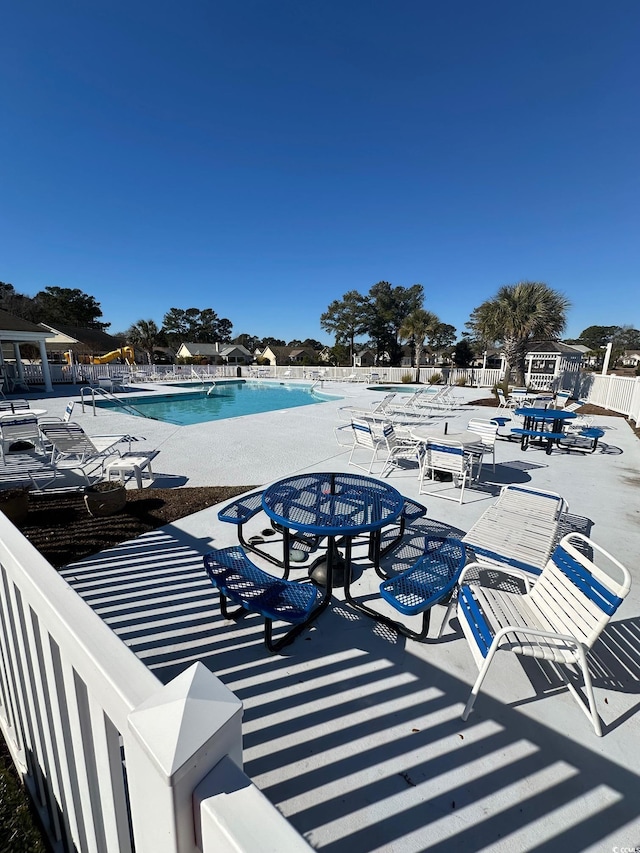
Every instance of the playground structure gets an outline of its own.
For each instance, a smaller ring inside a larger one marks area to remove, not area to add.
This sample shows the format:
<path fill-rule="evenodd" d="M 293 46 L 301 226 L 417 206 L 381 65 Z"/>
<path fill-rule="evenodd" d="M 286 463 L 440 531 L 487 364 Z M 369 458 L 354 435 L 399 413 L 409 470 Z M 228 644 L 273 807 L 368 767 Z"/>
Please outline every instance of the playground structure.
<path fill-rule="evenodd" d="M 118 358 L 127 363 L 134 363 L 135 357 L 133 348 L 129 346 L 124 346 L 100 356 L 92 356 L 86 355 L 74 356 L 72 349 L 65 352 L 64 355 L 67 364 L 71 365 L 75 359 L 76 363 L 85 364 L 103 364 L 108 363 Z"/>

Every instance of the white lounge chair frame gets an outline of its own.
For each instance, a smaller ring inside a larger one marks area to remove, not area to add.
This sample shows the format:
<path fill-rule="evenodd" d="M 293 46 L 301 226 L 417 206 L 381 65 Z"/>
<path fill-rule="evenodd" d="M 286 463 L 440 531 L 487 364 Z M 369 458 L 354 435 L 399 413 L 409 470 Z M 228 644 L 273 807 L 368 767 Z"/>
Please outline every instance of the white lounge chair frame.
<path fill-rule="evenodd" d="M 127 438 L 124 434 L 89 436 L 79 424 L 72 422 L 67 423 L 49 423 L 41 425 L 41 433 L 46 441 L 50 443 L 51 448 L 50 464 L 54 472 L 54 480 L 57 469 L 66 468 L 77 470 L 81 472 L 85 480 L 89 484 L 88 471 L 100 464 L 102 474 L 106 460 L 113 456 L 120 456 L 120 450 L 115 446 Z"/>

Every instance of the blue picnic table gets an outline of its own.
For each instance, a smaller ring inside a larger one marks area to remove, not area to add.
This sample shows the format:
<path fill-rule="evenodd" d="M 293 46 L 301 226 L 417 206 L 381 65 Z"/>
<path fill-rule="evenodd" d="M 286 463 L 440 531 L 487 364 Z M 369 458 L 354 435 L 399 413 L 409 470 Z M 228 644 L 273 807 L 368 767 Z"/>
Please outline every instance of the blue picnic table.
<path fill-rule="evenodd" d="M 521 450 L 526 450 L 532 440 L 537 441 L 546 448 L 547 455 L 551 454 L 553 445 L 564 439 L 564 426 L 565 422 L 576 417 L 576 413 L 564 410 L 527 407 L 515 409 L 515 414 L 524 418 L 524 426 L 520 428 L 512 428 L 511 433 L 521 437 Z"/>

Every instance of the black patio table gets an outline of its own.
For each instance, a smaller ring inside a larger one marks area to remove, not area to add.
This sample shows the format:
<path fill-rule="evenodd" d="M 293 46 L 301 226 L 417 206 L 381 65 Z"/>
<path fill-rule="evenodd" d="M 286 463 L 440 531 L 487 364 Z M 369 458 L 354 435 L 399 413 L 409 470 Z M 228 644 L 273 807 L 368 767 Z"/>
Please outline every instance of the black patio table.
<path fill-rule="evenodd" d="M 326 557 L 321 558 L 326 562 L 326 572 L 320 571 L 317 565 L 309 570 L 313 579 L 326 585 L 326 597 L 329 598 L 333 585 L 343 585 L 344 579 L 335 575 L 348 573 L 350 569 L 352 539 L 358 535 L 370 533 L 370 557 L 375 564 L 379 559 L 381 530 L 399 518 L 404 508 L 404 498 L 396 489 L 381 481 L 363 475 L 332 473 L 314 473 L 290 477 L 277 482 L 266 489 L 262 497 L 263 511 L 283 529 L 285 570 L 289 569 L 290 549 L 290 530 L 328 538 Z M 340 559 L 336 544 L 337 537 L 344 541 L 345 558 L 341 573 L 336 571 Z"/>

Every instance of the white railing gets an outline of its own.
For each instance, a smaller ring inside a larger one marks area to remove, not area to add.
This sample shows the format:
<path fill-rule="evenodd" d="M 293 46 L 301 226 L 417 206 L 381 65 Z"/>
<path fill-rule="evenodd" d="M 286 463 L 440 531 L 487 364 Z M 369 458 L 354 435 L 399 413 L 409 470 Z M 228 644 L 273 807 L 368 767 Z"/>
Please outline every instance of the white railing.
<path fill-rule="evenodd" d="M 580 399 L 585 399 L 588 403 L 626 415 L 637 423 L 640 423 L 640 377 L 623 377 L 612 375 L 603 375 L 589 374 L 582 383 Z"/>
<path fill-rule="evenodd" d="M 164 686 L 0 512 L 0 731 L 36 805 L 54 850 L 111 853 L 195 853 L 197 837 L 203 853 L 260 849 L 248 843 L 249 832 L 268 833 L 268 849 L 309 850 L 306 843 L 243 775 L 241 768 L 241 703 L 205 666 L 198 662 Z M 233 813 L 243 815 L 241 822 L 230 819 Z"/>
<path fill-rule="evenodd" d="M 326 366 L 315 367 L 293 366 L 272 367 L 272 375 L 279 380 L 294 379 L 306 379 L 319 378 L 336 381 L 352 380 L 355 376 L 361 383 L 401 383 L 404 377 L 409 376 L 413 382 L 416 374 L 416 368 L 404 367 L 355 368 Z M 437 374 L 440 378 L 440 382 L 453 385 L 462 380 L 468 385 L 479 387 L 491 387 L 501 380 L 501 371 L 497 369 L 422 367 L 420 371 L 420 382 L 428 384 L 431 377 Z M 242 375 L 250 375 L 248 369 L 244 367 Z"/>

